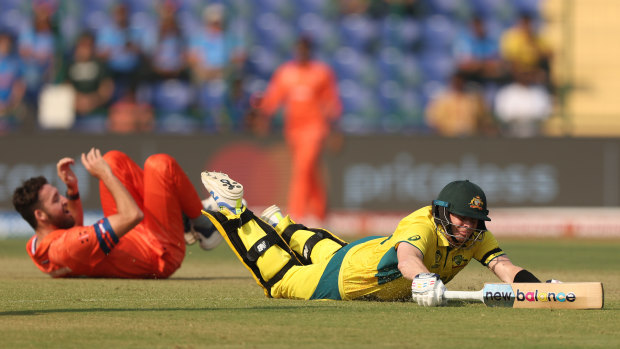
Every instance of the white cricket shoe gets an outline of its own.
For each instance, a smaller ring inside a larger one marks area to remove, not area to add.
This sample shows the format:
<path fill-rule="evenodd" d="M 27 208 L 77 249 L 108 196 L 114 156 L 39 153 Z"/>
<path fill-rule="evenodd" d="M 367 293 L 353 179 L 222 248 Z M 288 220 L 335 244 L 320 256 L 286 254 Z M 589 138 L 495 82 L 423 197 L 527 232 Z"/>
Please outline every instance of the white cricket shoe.
<path fill-rule="evenodd" d="M 275 205 L 272 205 L 264 210 L 261 214 L 260 218 L 264 221 L 270 224 L 271 226 L 276 227 L 280 220 L 284 218 L 279 207 Z"/>
<path fill-rule="evenodd" d="M 223 240 L 223 238 L 217 229 L 213 226 L 213 230 L 209 230 L 203 232 L 198 229 L 197 235 L 197 239 L 201 248 L 204 250 L 211 250 L 218 246 Z"/>
<path fill-rule="evenodd" d="M 222 236 L 212 224 L 208 226 L 202 226 L 194 225 L 188 217 L 184 215 L 183 217 L 184 221 L 184 236 L 186 245 L 192 245 L 198 241 L 201 248 L 205 250 L 210 250 L 218 246 L 223 240 Z M 201 201 L 205 210 L 214 211 L 218 210 L 218 207 L 214 199 L 210 197 Z"/>
<path fill-rule="evenodd" d="M 201 179 L 203 184 L 217 204 L 221 208 L 219 209 L 225 208 L 236 214 L 241 214 L 243 207 L 243 186 L 239 183 L 233 180 L 226 174 L 219 172 L 208 172 L 206 171 L 201 173 Z"/>

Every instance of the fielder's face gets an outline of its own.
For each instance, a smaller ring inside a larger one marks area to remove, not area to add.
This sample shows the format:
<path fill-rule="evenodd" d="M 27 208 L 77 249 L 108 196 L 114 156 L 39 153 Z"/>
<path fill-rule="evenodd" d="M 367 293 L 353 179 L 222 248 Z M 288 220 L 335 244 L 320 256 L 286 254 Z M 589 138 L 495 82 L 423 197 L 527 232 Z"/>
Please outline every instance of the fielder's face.
<path fill-rule="evenodd" d="M 74 218 L 68 209 L 67 206 L 68 201 L 66 197 L 60 195 L 58 189 L 49 184 L 45 184 L 39 191 L 39 199 L 41 206 L 41 210 L 43 213 L 42 218 L 38 219 L 44 223 L 50 224 L 60 229 L 67 229 L 72 227 L 76 224 Z"/>
<path fill-rule="evenodd" d="M 467 241 L 474 231 L 474 230 L 478 225 L 478 219 L 457 215 L 450 212 L 450 217 L 452 224 L 451 226 L 453 238 L 454 238 L 456 243 L 461 243 Z"/>

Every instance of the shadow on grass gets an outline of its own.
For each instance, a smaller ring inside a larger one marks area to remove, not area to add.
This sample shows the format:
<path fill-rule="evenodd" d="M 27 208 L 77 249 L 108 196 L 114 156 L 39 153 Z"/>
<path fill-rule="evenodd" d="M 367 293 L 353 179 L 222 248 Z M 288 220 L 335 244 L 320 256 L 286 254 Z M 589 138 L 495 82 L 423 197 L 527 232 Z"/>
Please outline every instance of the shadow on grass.
<path fill-rule="evenodd" d="M 41 315 L 63 313 L 95 313 L 100 312 L 104 313 L 127 312 L 160 312 L 191 311 L 221 311 L 228 312 L 232 310 L 241 311 L 254 311 L 267 312 L 271 311 L 275 312 L 295 310 L 304 311 L 308 310 L 308 306 L 289 306 L 283 305 L 281 306 L 269 306 L 247 307 L 223 307 L 219 308 L 213 307 L 189 308 L 104 308 L 91 308 L 59 309 L 50 309 L 28 310 L 10 311 L 0 312 L 0 317 L 5 316 Z M 316 305 L 311 308 L 329 308 L 337 310 L 338 308 L 331 306 L 326 306 Z"/>
<path fill-rule="evenodd" d="M 159 280 L 180 281 L 213 281 L 236 280 L 252 280 L 252 276 L 220 276 L 216 277 L 172 277 L 168 279 L 161 279 Z"/>

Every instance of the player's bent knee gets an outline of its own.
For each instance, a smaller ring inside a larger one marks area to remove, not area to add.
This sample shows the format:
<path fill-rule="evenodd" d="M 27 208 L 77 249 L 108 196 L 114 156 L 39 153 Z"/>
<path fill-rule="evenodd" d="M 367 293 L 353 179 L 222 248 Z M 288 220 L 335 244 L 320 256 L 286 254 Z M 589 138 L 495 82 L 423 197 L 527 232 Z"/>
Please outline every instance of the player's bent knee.
<path fill-rule="evenodd" d="M 330 232 L 324 229 L 316 229 L 308 228 L 301 224 L 291 224 L 282 231 L 281 235 L 285 242 L 290 245 L 300 261 L 305 265 L 316 263 L 321 261 L 330 256 L 342 247 L 347 245 L 347 243 Z"/>
<path fill-rule="evenodd" d="M 117 163 L 127 161 L 125 160 L 130 160 L 129 156 L 126 154 L 120 151 L 116 150 L 112 150 L 107 152 L 106 152 L 103 157 L 110 166 L 112 166 Z"/>
<path fill-rule="evenodd" d="M 161 154 L 154 154 L 148 157 L 145 162 L 144 166 L 145 170 L 156 171 L 166 171 L 170 169 L 178 166 L 177 162 L 171 155 L 165 154 L 159 153 Z"/>

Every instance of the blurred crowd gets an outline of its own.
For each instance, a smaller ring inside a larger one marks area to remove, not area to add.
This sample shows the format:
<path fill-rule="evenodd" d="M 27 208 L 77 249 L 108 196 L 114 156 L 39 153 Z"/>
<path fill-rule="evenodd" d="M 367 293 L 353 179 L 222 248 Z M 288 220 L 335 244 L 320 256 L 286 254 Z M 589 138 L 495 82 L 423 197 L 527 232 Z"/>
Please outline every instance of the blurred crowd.
<path fill-rule="evenodd" d="M 0 134 L 18 130 L 63 129 L 97 133 L 172 132 L 244 132 L 253 126 L 253 102 L 263 91 L 276 68 L 292 57 L 295 42 L 301 35 L 313 39 L 317 58 L 334 68 L 343 109 L 340 128 L 345 132 L 358 133 L 400 131 L 434 133 L 450 137 L 481 135 L 535 136 L 541 133 L 541 124 L 552 114 L 553 86 L 551 76 L 552 51 L 549 44 L 540 34 L 539 0 L 502 1 L 498 0 L 338 0 L 303 0 L 292 2 L 284 0 L 230 1 L 170 0 L 87 0 L 79 2 L 57 0 L 5 1 L 1 2 L 0 35 Z"/>

